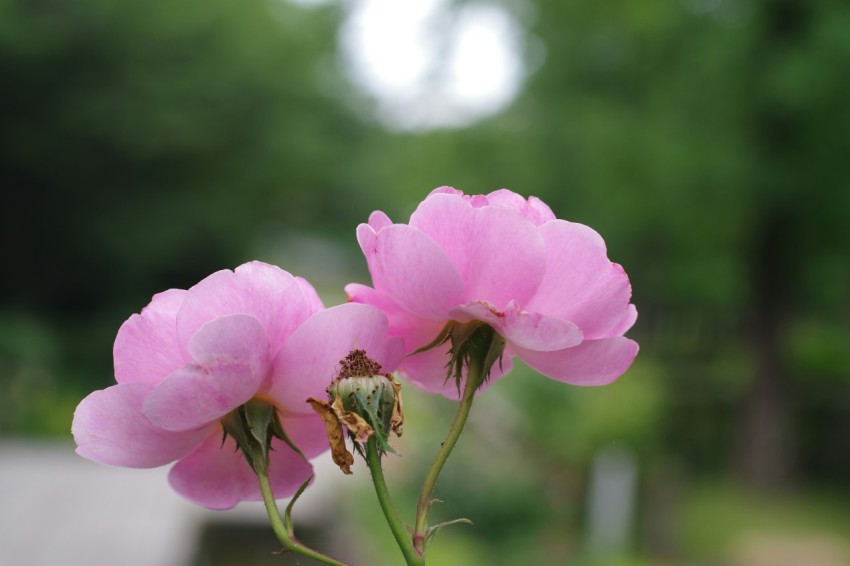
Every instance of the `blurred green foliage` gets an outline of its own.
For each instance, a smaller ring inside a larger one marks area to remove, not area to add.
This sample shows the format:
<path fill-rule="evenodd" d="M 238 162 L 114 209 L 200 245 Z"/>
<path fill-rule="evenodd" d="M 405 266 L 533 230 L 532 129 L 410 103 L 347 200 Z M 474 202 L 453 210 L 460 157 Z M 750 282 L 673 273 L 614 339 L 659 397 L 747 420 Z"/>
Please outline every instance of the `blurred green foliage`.
<path fill-rule="evenodd" d="M 729 473 L 772 488 L 823 482 L 841 484 L 850 475 L 850 262 L 850 101 L 850 4 L 836 0 L 685 0 L 670 2 L 493 1 L 511 13 L 522 12 L 527 51 L 544 54 L 517 98 L 505 112 L 465 129 L 400 133 L 383 130 L 370 113 L 372 102 L 351 85 L 340 67 L 336 34 L 347 8 L 333 1 L 310 9 L 280 0 L 75 0 L 0 0 L 0 184 L 4 193 L 0 216 L 4 271 L 0 281 L 0 432 L 66 434 L 72 410 L 82 395 L 111 381 L 110 344 L 120 324 L 161 289 L 189 286 L 210 273 L 257 257 L 315 281 L 335 301 L 347 280 L 368 280 L 353 236 L 356 224 L 378 207 L 401 221 L 432 188 L 448 183 L 472 194 L 504 187 L 543 198 L 559 216 L 596 227 L 631 278 L 640 318 L 632 334 L 643 346 L 634 368 L 608 389 L 578 390 L 545 380 L 522 367 L 493 388 L 493 398 L 510 399 L 504 445 L 471 446 L 482 429 L 472 429 L 439 487 L 439 497 L 457 504 L 445 513 L 475 514 L 477 541 L 447 531 L 433 548 L 461 564 L 538 563 L 579 553 L 583 494 L 591 461 L 598 448 L 618 444 L 636 451 L 647 486 L 668 477 Z M 495 453 L 509 466 L 503 474 L 462 476 Z M 448 414 L 450 409 L 424 397 L 411 415 Z M 696 552 L 698 542 L 662 547 L 663 553 Z M 640 547 L 653 552 L 651 537 L 640 535 Z M 697 519 L 687 532 L 708 533 Z M 421 425 L 418 434 L 442 435 Z M 529 544 L 543 554 L 531 560 Z"/>

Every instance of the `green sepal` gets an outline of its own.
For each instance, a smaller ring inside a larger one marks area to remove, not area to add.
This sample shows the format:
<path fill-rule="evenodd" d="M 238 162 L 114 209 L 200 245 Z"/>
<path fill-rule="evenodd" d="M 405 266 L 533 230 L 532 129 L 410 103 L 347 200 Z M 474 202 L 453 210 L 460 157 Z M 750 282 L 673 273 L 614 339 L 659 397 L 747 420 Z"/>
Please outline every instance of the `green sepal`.
<path fill-rule="evenodd" d="M 478 388 L 489 380 L 491 370 L 497 361 L 500 363 L 506 344 L 504 338 L 491 326 L 479 321 L 473 321 L 466 323 L 452 322 L 448 338 L 451 342 L 450 357 L 447 367 L 446 383 L 450 379 L 454 379 L 460 396 L 461 392 L 464 367 L 468 374 L 471 365 L 481 368 L 482 381 L 474 386 Z"/>
<path fill-rule="evenodd" d="M 343 378 L 337 383 L 336 391 L 343 401 L 343 408 L 347 411 L 355 413 L 364 419 L 373 430 L 381 453 L 397 453 L 388 443 L 395 397 L 392 383 L 386 376 L 380 375 L 365 377 L 355 377 Z M 349 436 L 354 440 L 355 447 L 360 448 L 353 434 Z"/>
<path fill-rule="evenodd" d="M 241 408 L 244 412 L 247 427 L 254 441 L 259 444 L 264 459 L 267 463 L 270 449 L 272 434 L 272 425 L 275 409 L 273 405 L 263 401 L 251 399 Z"/>
<path fill-rule="evenodd" d="M 232 437 L 237 445 L 237 450 L 241 450 L 248 463 L 256 473 L 265 473 L 266 469 L 265 463 L 267 458 L 262 445 L 254 436 L 248 423 L 245 411 L 244 406 L 240 407 L 226 415 L 221 421 L 224 431 L 223 443 L 228 435 Z"/>
<path fill-rule="evenodd" d="M 278 438 L 290 447 L 306 461 L 306 457 L 285 433 L 276 407 L 269 402 L 259 399 L 251 399 L 245 404 L 227 414 L 221 421 L 224 431 L 222 442 L 223 444 L 229 434 L 237 444 L 237 450 L 241 450 L 247 461 L 256 473 L 267 473 L 269 453 L 272 449 L 271 444 L 273 438 Z"/>

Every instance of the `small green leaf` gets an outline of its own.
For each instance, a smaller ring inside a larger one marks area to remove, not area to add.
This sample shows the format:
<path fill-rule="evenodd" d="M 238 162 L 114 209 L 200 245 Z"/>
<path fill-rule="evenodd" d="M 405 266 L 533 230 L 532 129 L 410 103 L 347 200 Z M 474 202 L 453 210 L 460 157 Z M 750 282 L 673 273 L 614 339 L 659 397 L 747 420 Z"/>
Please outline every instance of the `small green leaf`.
<path fill-rule="evenodd" d="M 458 524 L 464 524 L 473 525 L 472 521 L 466 518 L 461 518 L 441 523 L 433 526 L 429 528 L 426 532 L 426 546 L 431 543 L 432 539 L 436 536 L 437 533 L 441 528 Z"/>
<path fill-rule="evenodd" d="M 294 531 L 291 513 L 295 503 L 311 483 L 315 477 L 315 475 L 311 475 L 298 489 L 285 509 L 284 518 L 284 524 L 288 534 L 292 537 L 294 537 Z"/>

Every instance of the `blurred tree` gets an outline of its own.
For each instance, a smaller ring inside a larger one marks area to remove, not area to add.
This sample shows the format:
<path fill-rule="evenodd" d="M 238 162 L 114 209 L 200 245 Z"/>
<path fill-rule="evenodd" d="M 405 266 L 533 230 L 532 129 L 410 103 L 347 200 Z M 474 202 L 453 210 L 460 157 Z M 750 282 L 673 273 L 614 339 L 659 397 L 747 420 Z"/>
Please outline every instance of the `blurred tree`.
<path fill-rule="evenodd" d="M 661 356 L 675 394 L 675 421 L 689 426 L 671 426 L 673 447 L 704 470 L 726 467 L 735 453 L 741 473 L 759 485 L 785 484 L 797 463 L 801 418 L 817 406 L 823 434 L 847 429 L 848 383 L 792 376 L 783 358 L 800 324 L 837 331 L 850 344 L 850 233 L 844 217 L 850 208 L 848 180 L 850 75 L 842 71 L 850 54 L 850 10 L 845 2 L 774 0 L 762 2 L 590 2 L 537 0 L 529 27 L 529 52 L 545 51 L 544 62 L 510 110 L 469 130 L 409 136 L 385 149 L 407 172 L 401 183 L 406 191 L 450 182 L 471 193 L 503 186 L 545 198 L 561 217 L 590 224 L 604 234 L 613 258 L 622 262 L 632 279 L 641 316 L 637 328 L 645 356 Z M 834 443 L 820 443 L 820 459 L 836 450 Z M 516 2 L 501 2 L 506 10 L 518 10 Z M 378 185 L 398 175 L 393 168 Z M 848 368 L 834 370 L 847 377 Z"/>
<path fill-rule="evenodd" d="M 847 405 L 850 369 L 844 353 L 850 338 L 850 232 L 843 217 L 850 208 L 847 170 L 850 75 L 840 72 L 850 54 L 850 8 L 839 0 L 742 2 L 689 0 L 645 3 L 536 0 L 530 9 L 512 0 L 499 3 L 528 26 L 527 52 L 542 61 L 509 111 L 465 130 L 389 135 L 355 113 L 370 104 L 343 81 L 335 64 L 335 35 L 343 10 L 332 5 L 308 10 L 284 2 L 207 0 L 57 1 L 0 0 L 1 182 L 5 197 L 0 219 L 6 273 L 0 282 L 3 311 L 38 311 L 57 335 L 50 362 L 99 385 L 108 381 L 108 357 L 102 351 L 121 321 L 163 287 L 190 285 L 211 271 L 250 259 L 253 241 L 284 229 L 345 235 L 345 250 L 357 254 L 351 235 L 354 225 L 377 207 L 401 219 L 429 189 L 447 183 L 472 193 L 504 186 L 546 199 L 560 216 L 591 225 L 605 235 L 613 260 L 622 262 L 634 284 L 643 357 L 655 357 L 668 384 L 671 422 L 690 425 L 666 427 L 669 445 L 702 470 L 729 465 L 727 445 L 739 440 L 739 467 L 760 484 L 783 482 L 802 448 L 806 461 L 850 471 L 850 462 L 835 456 L 840 431 L 850 429 Z"/>
<path fill-rule="evenodd" d="M 263 232 L 302 229 L 349 232 L 356 219 L 368 212 L 356 206 L 358 147 L 374 130 L 347 111 L 338 99 L 339 78 L 333 64 L 338 9 L 306 10 L 284 2 L 208 0 L 57 1 L 0 0 L 0 123 L 0 182 L 5 196 L 0 212 L 4 275 L 0 281 L 0 312 L 33 312 L 50 320 L 64 351 L 56 359 L 64 375 L 88 375 L 88 386 L 108 382 L 110 361 L 105 344 L 128 313 L 139 310 L 154 292 L 170 287 L 190 285 L 211 272 L 250 259 L 252 245 Z"/>

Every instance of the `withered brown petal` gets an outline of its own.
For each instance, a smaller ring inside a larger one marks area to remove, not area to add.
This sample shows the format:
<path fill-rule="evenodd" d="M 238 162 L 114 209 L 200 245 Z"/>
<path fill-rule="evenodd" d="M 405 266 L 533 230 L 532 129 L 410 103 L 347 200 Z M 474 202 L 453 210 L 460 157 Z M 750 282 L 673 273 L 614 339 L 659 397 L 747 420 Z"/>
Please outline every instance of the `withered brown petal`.
<path fill-rule="evenodd" d="M 402 407 L 401 384 L 397 381 L 395 379 L 392 374 L 387 374 L 392 383 L 394 391 L 394 401 L 391 422 L 392 429 L 399 438 L 402 434 L 402 427 L 404 420 Z"/>
<path fill-rule="evenodd" d="M 317 400 L 313 398 L 308 398 L 307 401 L 313 409 L 322 419 L 325 425 L 334 463 L 338 465 L 344 474 L 352 474 L 351 467 L 354 462 L 354 456 L 346 449 L 342 427 L 340 420 L 332 409 L 328 403 Z"/>
<path fill-rule="evenodd" d="M 342 399 L 337 396 L 331 407 L 339 421 L 346 426 L 350 433 L 354 435 L 358 443 L 365 444 L 374 431 L 364 418 L 355 413 L 347 411 L 343 408 Z"/>

